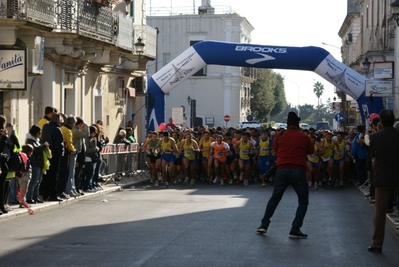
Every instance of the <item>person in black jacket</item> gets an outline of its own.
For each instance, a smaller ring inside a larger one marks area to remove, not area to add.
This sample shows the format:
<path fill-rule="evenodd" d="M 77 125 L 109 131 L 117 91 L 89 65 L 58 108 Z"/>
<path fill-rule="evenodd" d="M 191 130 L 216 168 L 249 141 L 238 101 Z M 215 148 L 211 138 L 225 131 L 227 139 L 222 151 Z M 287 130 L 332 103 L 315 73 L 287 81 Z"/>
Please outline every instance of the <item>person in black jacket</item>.
<path fill-rule="evenodd" d="M 32 168 L 32 177 L 29 183 L 28 188 L 26 195 L 26 202 L 30 204 L 39 203 L 43 203 L 43 200 L 39 199 L 39 188 L 41 183 L 42 177 L 42 169 L 44 164 L 43 151 L 44 149 L 50 147 L 48 142 L 41 143 L 40 137 L 41 135 L 41 130 L 39 126 L 33 125 L 30 129 L 26 139 L 26 143 L 32 145 L 34 149 L 33 153 L 30 159 L 30 161 Z"/>
<path fill-rule="evenodd" d="M 383 110 L 379 114 L 383 128 L 379 131 L 370 135 L 370 142 L 369 151 L 373 160 L 373 174 L 375 190 L 375 205 L 374 228 L 373 241 L 372 245 L 368 247 L 368 252 L 378 253 L 382 253 L 382 248 L 384 240 L 386 215 L 388 207 L 388 203 L 392 189 L 398 194 L 399 192 L 399 179 L 398 175 L 399 171 L 399 131 L 393 127 L 395 119 L 393 111 L 389 110 Z"/>
<path fill-rule="evenodd" d="M 62 155 L 64 154 L 64 145 L 63 136 L 60 127 L 61 122 L 59 113 L 52 115 L 51 121 L 47 122 L 43 127 L 42 132 L 42 142 L 48 142 L 52 154 L 52 158 L 50 160 L 50 166 L 48 171 L 43 175 L 43 179 L 39 191 L 45 201 L 47 199 L 50 201 L 62 201 L 62 196 L 57 196 L 56 186 L 58 177 L 60 160 Z"/>
<path fill-rule="evenodd" d="M 0 206 L 1 213 L 0 214 L 7 213 L 9 212 L 4 208 L 5 200 L 5 188 L 8 188 L 8 184 L 5 183 L 8 171 L 8 166 L 7 162 L 10 157 L 10 150 L 13 147 L 9 145 L 8 138 L 9 140 L 8 133 L 6 127 L 6 118 L 2 115 L 0 115 L 0 129 L 1 133 L 0 140 L 0 151 L 1 155 L 0 162 Z"/>

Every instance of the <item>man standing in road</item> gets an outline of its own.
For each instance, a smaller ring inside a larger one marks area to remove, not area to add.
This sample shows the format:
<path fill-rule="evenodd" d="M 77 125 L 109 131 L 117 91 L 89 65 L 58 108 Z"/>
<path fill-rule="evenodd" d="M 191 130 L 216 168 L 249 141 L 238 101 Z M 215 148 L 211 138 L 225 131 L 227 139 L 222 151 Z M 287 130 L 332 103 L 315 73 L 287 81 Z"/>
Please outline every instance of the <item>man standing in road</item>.
<path fill-rule="evenodd" d="M 289 238 L 300 239 L 304 239 L 308 236 L 302 233 L 300 229 L 307 211 L 309 194 L 306 175 L 307 155 L 314 154 L 314 148 L 309 137 L 301 132 L 299 128 L 299 123 L 300 119 L 295 112 L 289 112 L 287 120 L 287 130 L 279 132 L 275 138 L 273 144 L 273 149 L 277 154 L 277 170 L 275 176 L 274 191 L 267 205 L 260 227 L 257 228 L 257 232 L 261 234 L 266 233 L 272 217 L 288 185 L 291 184 L 295 191 L 298 197 L 298 206 L 295 218 L 292 224 L 291 230 L 289 234 Z"/>
<path fill-rule="evenodd" d="M 384 129 L 370 135 L 370 143 L 369 150 L 373 163 L 373 169 L 375 192 L 375 208 L 374 225 L 373 244 L 368 249 L 369 252 L 378 253 L 382 253 L 382 247 L 384 239 L 386 215 L 391 192 L 393 190 L 399 195 L 399 179 L 398 175 L 399 171 L 399 131 L 393 127 L 395 121 L 395 117 L 392 110 L 382 110 L 380 113 L 380 122 Z"/>

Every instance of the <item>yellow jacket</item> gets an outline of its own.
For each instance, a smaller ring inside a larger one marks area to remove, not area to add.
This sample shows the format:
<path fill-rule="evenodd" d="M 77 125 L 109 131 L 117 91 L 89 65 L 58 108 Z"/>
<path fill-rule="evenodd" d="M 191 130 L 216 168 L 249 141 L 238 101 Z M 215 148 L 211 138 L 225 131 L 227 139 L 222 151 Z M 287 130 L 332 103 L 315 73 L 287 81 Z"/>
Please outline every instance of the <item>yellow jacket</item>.
<path fill-rule="evenodd" d="M 50 120 L 48 118 L 44 117 L 42 118 L 37 122 L 37 126 L 38 126 L 42 129 L 44 124 L 48 122 Z"/>
<path fill-rule="evenodd" d="M 50 163 L 49 159 L 53 158 L 52 157 L 51 151 L 47 146 L 43 151 L 43 158 L 44 162 L 42 170 L 43 175 L 44 174 L 46 174 L 48 169 L 49 169 L 50 165 Z"/>
<path fill-rule="evenodd" d="M 72 136 L 72 132 L 71 129 L 64 125 L 60 127 L 60 128 L 62 132 L 65 146 L 68 150 L 69 152 L 74 153 L 76 152 L 76 150 L 73 144 Z"/>

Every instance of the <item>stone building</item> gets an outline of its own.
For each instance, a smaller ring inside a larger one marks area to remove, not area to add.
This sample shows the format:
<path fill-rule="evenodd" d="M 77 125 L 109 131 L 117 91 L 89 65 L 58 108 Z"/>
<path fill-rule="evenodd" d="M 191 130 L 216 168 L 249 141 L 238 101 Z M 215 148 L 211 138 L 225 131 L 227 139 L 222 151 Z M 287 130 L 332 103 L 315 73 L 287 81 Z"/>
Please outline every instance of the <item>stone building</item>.
<path fill-rule="evenodd" d="M 131 123 L 133 116 L 136 135 L 141 140 L 141 129 L 145 121 L 145 111 L 134 114 L 145 102 L 145 71 L 147 61 L 155 59 L 156 43 L 156 30 L 146 24 L 145 11 L 145 0 L 132 0 L 127 10 L 129 14 L 112 11 L 113 6 L 119 3 L 114 0 L 0 0 L 0 51 L 1 55 L 0 88 L 0 114 L 4 114 L 8 121 L 12 122 L 22 137 L 27 133 L 30 127 L 42 118 L 45 106 L 54 106 L 62 113 L 80 116 L 89 124 L 94 123 L 98 120 L 103 120 L 105 131 L 112 141 L 118 128 Z M 18 54 L 22 59 L 18 67 L 9 68 Z"/>

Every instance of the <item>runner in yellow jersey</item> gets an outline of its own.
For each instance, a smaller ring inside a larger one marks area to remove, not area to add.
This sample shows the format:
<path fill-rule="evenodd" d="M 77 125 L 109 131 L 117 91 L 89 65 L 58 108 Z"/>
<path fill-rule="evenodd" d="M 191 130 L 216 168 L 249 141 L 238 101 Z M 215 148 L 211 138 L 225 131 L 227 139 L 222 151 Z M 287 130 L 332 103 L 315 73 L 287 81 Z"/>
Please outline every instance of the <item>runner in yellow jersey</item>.
<path fill-rule="evenodd" d="M 321 157 L 322 161 L 323 178 L 324 180 L 328 174 L 328 184 L 326 180 L 323 181 L 327 184 L 331 186 L 333 182 L 333 154 L 335 145 L 332 139 L 333 134 L 329 131 L 324 132 L 324 139 L 321 140 L 322 144 L 324 153 Z"/>
<path fill-rule="evenodd" d="M 344 140 L 343 139 L 343 133 L 341 132 L 337 132 L 336 135 L 336 139 L 334 142 L 335 145 L 334 150 L 334 157 L 333 155 L 334 163 L 334 167 L 335 177 L 337 177 L 335 184 L 336 187 L 341 186 L 339 187 L 343 187 L 344 183 L 345 175 L 345 156 L 346 150 L 345 152 L 346 145 Z"/>
<path fill-rule="evenodd" d="M 180 132 L 176 131 L 171 132 L 171 136 L 175 141 L 177 149 L 178 147 L 178 151 L 175 155 L 174 167 L 173 176 L 173 184 L 177 184 L 181 182 L 182 164 L 183 161 L 180 148 L 181 143 Z"/>
<path fill-rule="evenodd" d="M 150 171 L 151 178 L 153 179 L 154 185 L 154 186 L 158 186 L 159 182 L 160 176 L 158 178 L 158 172 L 162 171 L 161 170 L 161 153 L 160 148 L 154 149 L 155 147 L 159 142 L 159 133 L 156 131 L 152 132 L 151 131 L 152 136 L 150 140 L 149 138 L 143 146 L 149 153 Z"/>
<path fill-rule="evenodd" d="M 210 137 L 210 133 L 207 129 L 202 132 L 202 138 L 200 139 L 199 146 L 202 158 L 202 165 L 204 173 L 208 176 L 207 179 L 210 179 L 210 171 L 212 168 L 212 164 L 213 158 L 211 154 L 210 153 L 210 146 L 213 141 L 214 140 Z"/>
<path fill-rule="evenodd" d="M 239 176 L 240 181 L 244 180 L 244 185 L 247 186 L 250 173 L 251 173 L 251 160 L 249 154 L 250 156 L 251 151 L 253 151 L 253 145 L 250 141 L 250 134 L 249 132 L 245 132 L 242 136 L 241 140 L 236 143 L 235 148 L 236 152 L 239 156 L 239 160 L 240 178 Z"/>
<path fill-rule="evenodd" d="M 169 132 L 164 131 L 166 132 L 162 132 L 163 137 L 154 148 L 155 149 L 159 148 L 160 146 L 162 149 L 162 153 L 161 158 L 162 160 L 161 165 L 162 163 L 162 168 L 163 188 L 166 188 L 165 189 L 169 187 L 168 179 L 168 175 L 169 173 L 173 174 L 174 169 L 175 153 L 179 153 L 178 152 L 174 139 L 170 138 L 169 137 Z"/>
<path fill-rule="evenodd" d="M 320 165 L 320 156 L 324 153 L 323 148 L 320 141 L 321 141 L 319 136 L 315 134 L 311 134 L 310 136 L 312 144 L 313 144 L 314 148 L 314 154 L 308 155 L 307 158 L 307 174 L 308 186 L 311 187 L 312 185 L 312 180 L 314 183 L 314 188 L 317 189 L 319 185 L 320 181 L 321 163 Z"/>
<path fill-rule="evenodd" d="M 191 186 L 195 186 L 195 171 L 197 162 L 196 159 L 196 152 L 200 151 L 196 141 L 192 139 L 192 135 L 189 131 L 188 133 L 185 133 L 185 135 L 186 139 L 181 142 L 180 150 L 183 151 L 183 155 L 184 169 L 185 179 L 184 184 L 188 184 L 190 178 L 191 176 L 191 183 L 190 181 Z"/>
<path fill-rule="evenodd" d="M 255 160 L 258 160 L 259 172 L 259 176 L 262 183 L 262 187 L 266 186 L 265 176 L 266 172 L 270 169 L 271 156 L 273 141 L 272 139 L 268 137 L 268 132 L 263 130 L 260 134 L 260 139 L 256 142 L 255 147 L 256 153 L 254 157 Z"/>

